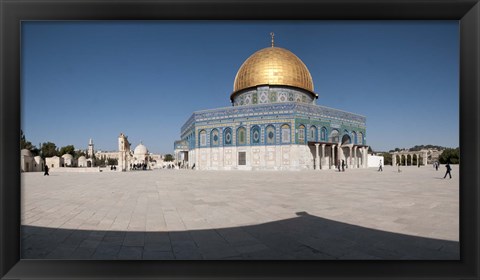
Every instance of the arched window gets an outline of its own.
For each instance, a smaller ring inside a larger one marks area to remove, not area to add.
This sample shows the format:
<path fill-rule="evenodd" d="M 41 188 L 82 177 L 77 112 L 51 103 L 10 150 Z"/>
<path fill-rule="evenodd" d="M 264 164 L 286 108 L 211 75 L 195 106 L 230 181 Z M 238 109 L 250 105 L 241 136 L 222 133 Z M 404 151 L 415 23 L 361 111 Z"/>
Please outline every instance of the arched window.
<path fill-rule="evenodd" d="M 284 143 L 289 143 L 291 142 L 290 137 L 291 130 L 289 125 L 285 124 L 281 126 L 281 142 Z"/>
<path fill-rule="evenodd" d="M 232 129 L 230 128 L 226 128 L 224 131 L 224 135 L 223 140 L 224 138 L 224 144 L 225 146 L 232 145 Z"/>
<path fill-rule="evenodd" d="M 324 127 L 322 127 L 321 132 L 321 141 L 327 141 L 327 129 Z"/>
<path fill-rule="evenodd" d="M 266 143 L 269 144 L 275 144 L 275 127 L 272 125 L 268 125 L 265 130 L 265 135 Z"/>
<path fill-rule="evenodd" d="M 357 135 L 355 131 L 352 131 L 353 144 L 357 144 Z"/>
<path fill-rule="evenodd" d="M 312 125 L 309 130 L 309 132 L 308 139 L 311 141 L 315 141 L 316 143 L 317 139 L 317 129 L 316 127 Z"/>
<path fill-rule="evenodd" d="M 350 135 L 347 133 L 343 135 L 342 138 L 341 144 L 343 145 L 346 144 L 351 144 L 352 142 Z"/>
<path fill-rule="evenodd" d="M 211 133 L 210 142 L 211 142 L 211 146 L 219 146 L 219 133 L 218 129 L 213 129 Z"/>
<path fill-rule="evenodd" d="M 359 132 L 357 137 L 358 139 L 357 143 L 363 145 L 364 143 L 364 138 L 362 137 L 364 137 L 362 132 Z"/>
<path fill-rule="evenodd" d="M 245 145 L 246 143 L 246 129 L 243 127 L 241 127 L 237 129 L 237 145 Z"/>
<path fill-rule="evenodd" d="M 205 130 L 201 130 L 199 134 L 199 138 L 200 146 L 203 147 L 201 146 L 206 146 L 207 144 L 206 145 L 207 139 L 207 135 Z"/>
<path fill-rule="evenodd" d="M 254 144 L 260 144 L 260 127 L 258 126 L 253 126 L 251 129 L 251 143 Z"/>
<path fill-rule="evenodd" d="M 305 144 L 305 126 L 302 124 L 298 126 L 298 143 L 301 144 Z"/>
<path fill-rule="evenodd" d="M 330 142 L 337 143 L 339 142 L 339 134 L 338 130 L 335 129 L 331 131 L 330 136 L 329 138 Z"/>

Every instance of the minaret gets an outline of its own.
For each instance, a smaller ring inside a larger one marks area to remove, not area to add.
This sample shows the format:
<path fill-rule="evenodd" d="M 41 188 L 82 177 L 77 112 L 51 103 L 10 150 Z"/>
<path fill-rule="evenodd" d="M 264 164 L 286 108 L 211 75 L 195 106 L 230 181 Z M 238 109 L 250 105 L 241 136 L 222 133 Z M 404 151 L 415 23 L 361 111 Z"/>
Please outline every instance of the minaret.
<path fill-rule="evenodd" d="M 93 140 L 90 138 L 88 146 L 88 150 L 87 152 L 88 158 L 93 158 L 94 154 L 94 147 Z"/>
<path fill-rule="evenodd" d="M 128 168 L 130 161 L 130 144 L 128 141 L 127 137 L 122 133 L 121 133 L 118 138 L 118 148 L 119 152 L 118 161 L 118 166 L 122 172 L 128 170 Z"/>

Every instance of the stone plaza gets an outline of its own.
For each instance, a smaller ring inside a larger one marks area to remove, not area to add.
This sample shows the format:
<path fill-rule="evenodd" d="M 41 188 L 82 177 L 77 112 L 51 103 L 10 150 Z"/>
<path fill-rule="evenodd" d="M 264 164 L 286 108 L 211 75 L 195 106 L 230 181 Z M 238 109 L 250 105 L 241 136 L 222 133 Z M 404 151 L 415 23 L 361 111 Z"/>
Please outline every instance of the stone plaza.
<path fill-rule="evenodd" d="M 289 259 L 310 260 L 350 259 L 419 260 L 459 259 L 459 165 L 452 165 L 452 179 L 443 179 L 446 170 L 443 165 L 438 172 L 432 166 L 402 167 L 399 173 L 397 167 L 385 166 L 382 173 L 375 168 L 347 169 L 344 173 L 332 170 L 278 171 L 227 171 L 162 170 L 127 172 L 70 173 L 51 172 L 49 177 L 40 172 L 22 173 L 22 215 L 21 257 L 27 259 L 135 259 L 172 260 L 201 259 L 228 260 L 232 259 L 267 260 Z"/>

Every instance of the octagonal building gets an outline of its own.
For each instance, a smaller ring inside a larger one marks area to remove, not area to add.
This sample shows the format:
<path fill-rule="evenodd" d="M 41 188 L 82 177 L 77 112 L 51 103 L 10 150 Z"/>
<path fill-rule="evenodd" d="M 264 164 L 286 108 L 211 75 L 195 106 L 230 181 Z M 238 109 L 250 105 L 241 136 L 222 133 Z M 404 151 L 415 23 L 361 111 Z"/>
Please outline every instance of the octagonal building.
<path fill-rule="evenodd" d="M 198 170 L 281 170 L 332 169 L 343 160 L 348 168 L 366 168 L 368 147 L 365 140 L 366 132 L 366 118 L 360 115 L 322 106 L 316 105 L 317 95 L 314 91 L 313 79 L 306 65 L 292 51 L 274 46 L 272 36 L 272 45 L 256 52 L 246 59 L 239 69 L 234 80 L 233 92 L 229 95 L 232 107 L 195 111 L 181 128 L 181 140 L 175 141 L 174 145 L 176 162 L 181 166 Z"/>

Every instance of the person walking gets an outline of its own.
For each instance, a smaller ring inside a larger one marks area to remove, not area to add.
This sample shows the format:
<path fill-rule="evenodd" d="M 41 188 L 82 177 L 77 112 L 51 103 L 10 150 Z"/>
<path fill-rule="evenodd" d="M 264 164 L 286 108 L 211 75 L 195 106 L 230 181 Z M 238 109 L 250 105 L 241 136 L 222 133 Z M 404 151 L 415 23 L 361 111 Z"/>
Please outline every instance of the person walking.
<path fill-rule="evenodd" d="M 341 172 L 341 163 L 339 159 L 337 162 L 338 171 Z"/>
<path fill-rule="evenodd" d="M 436 160 L 435 165 L 436 171 L 438 171 L 439 166 L 439 162 L 437 161 Z"/>
<path fill-rule="evenodd" d="M 382 162 L 380 159 L 379 168 L 377 171 L 382 171 L 383 172 Z"/>
<path fill-rule="evenodd" d="M 400 167 L 400 162 L 397 162 L 398 170 L 399 174 L 401 172 Z"/>
<path fill-rule="evenodd" d="M 49 169 L 47 165 L 45 165 L 44 176 L 49 176 L 49 172 L 48 174 Z"/>
<path fill-rule="evenodd" d="M 446 170 L 446 172 L 444 177 L 443 178 L 445 179 L 448 173 L 450 180 L 452 177 L 450 172 L 451 170 L 450 164 L 448 161 L 446 165 L 445 164 Z"/>
<path fill-rule="evenodd" d="M 342 165 L 341 163 L 342 167 L 341 165 L 342 169 L 342 172 L 346 171 L 345 170 L 345 162 L 346 161 L 342 160 Z"/>

